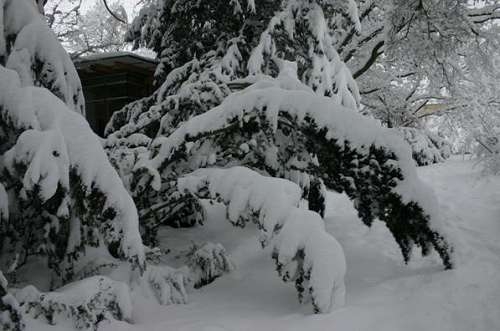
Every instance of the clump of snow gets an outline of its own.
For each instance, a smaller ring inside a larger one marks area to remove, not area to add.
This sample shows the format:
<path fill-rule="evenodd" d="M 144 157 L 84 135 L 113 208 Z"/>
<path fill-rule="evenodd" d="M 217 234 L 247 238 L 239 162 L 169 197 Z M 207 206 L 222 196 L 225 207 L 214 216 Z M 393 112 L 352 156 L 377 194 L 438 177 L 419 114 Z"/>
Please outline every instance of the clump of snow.
<path fill-rule="evenodd" d="M 301 190 L 299 186 L 287 180 L 263 176 L 245 167 L 234 167 L 229 169 L 212 168 L 200 169 L 178 180 L 178 189 L 201 197 L 218 200 L 227 205 L 227 217 L 233 224 L 243 227 L 249 221 L 255 222 L 260 230 L 260 240 L 263 247 L 271 244 L 278 271 L 284 281 L 295 281 L 300 301 L 304 296 L 304 291 L 311 296 L 315 312 L 326 312 L 343 305 L 345 293 L 344 278 L 346 266 L 342 248 L 335 238 L 326 232 L 322 218 L 316 213 L 298 208 L 301 198 Z"/>
<path fill-rule="evenodd" d="M 42 201 L 46 201 L 54 195 L 59 185 L 66 189 L 69 189 L 69 161 L 64 139 L 58 130 L 48 130 L 44 131 L 32 130 L 25 130 L 19 137 L 15 146 L 13 147 L 3 155 L 3 163 L 9 172 L 14 173 L 17 165 L 22 164 L 29 165 L 24 174 L 23 182 L 23 186 L 26 191 L 32 191 L 36 185 L 40 187 L 40 197 Z"/>
<path fill-rule="evenodd" d="M 182 269 L 178 270 L 166 266 L 158 265 L 149 265 L 142 276 L 133 284 L 133 288 L 140 289 L 142 294 L 148 297 L 154 296 L 161 305 L 178 304 L 187 303 L 187 294 L 186 287 L 189 282 L 189 276 L 187 271 Z"/>
<path fill-rule="evenodd" d="M 223 275 L 223 274 L 231 272 L 235 267 L 229 256 L 224 248 L 221 244 L 217 243 L 218 244 L 207 242 L 200 245 L 198 244 L 193 244 L 186 255 L 187 259 L 187 264 L 190 269 L 190 274 L 195 288 L 199 288 L 212 282 L 217 278 Z"/>

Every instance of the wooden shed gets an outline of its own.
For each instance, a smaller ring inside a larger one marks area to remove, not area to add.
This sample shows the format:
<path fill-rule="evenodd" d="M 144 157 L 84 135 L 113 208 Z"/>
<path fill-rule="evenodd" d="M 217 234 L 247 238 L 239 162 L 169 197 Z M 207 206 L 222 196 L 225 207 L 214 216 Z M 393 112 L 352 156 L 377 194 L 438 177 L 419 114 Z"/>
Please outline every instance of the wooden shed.
<path fill-rule="evenodd" d="M 89 123 L 92 128 L 98 135 L 103 136 L 105 127 L 111 117 L 112 113 L 120 109 L 125 105 L 130 102 L 152 94 L 153 90 L 153 77 L 157 62 L 156 60 L 140 56 L 136 54 L 127 52 L 119 52 L 115 53 L 110 53 L 98 54 L 78 59 L 74 62 L 82 83 L 86 106 L 86 116 Z"/>

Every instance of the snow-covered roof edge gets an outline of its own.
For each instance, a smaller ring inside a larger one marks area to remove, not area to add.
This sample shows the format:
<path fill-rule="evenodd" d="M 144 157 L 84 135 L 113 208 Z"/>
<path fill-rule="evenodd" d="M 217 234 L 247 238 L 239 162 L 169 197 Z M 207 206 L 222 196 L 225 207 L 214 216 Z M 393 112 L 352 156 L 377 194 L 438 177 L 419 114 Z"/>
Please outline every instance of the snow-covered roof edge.
<path fill-rule="evenodd" d="M 132 52 L 122 51 L 112 52 L 98 53 L 83 57 L 78 58 L 74 60 L 75 65 L 76 64 L 106 59 L 107 60 L 116 58 L 131 57 L 141 61 L 148 62 L 155 65 L 159 62 L 157 59 L 144 56 Z"/>

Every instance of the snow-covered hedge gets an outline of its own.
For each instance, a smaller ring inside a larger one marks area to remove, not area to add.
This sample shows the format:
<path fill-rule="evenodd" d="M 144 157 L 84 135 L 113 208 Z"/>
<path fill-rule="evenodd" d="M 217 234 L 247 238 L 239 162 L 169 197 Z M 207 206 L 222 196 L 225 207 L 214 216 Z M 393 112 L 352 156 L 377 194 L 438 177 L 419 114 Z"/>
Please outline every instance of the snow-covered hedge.
<path fill-rule="evenodd" d="M 344 253 L 339 243 L 331 235 L 326 232 L 322 218 L 317 213 L 299 208 L 302 192 L 299 186 L 287 180 L 263 176 L 245 167 L 235 167 L 227 169 L 213 168 L 200 169 L 178 180 L 178 187 L 181 192 L 185 191 L 205 199 L 214 199 L 227 205 L 227 219 L 235 225 L 243 227 L 249 222 L 255 223 L 260 231 L 260 241 L 263 247 L 272 244 L 274 258 L 279 273 L 284 281 L 294 281 L 301 301 L 310 295 L 315 312 L 326 312 L 343 305 L 345 292 L 344 278 L 346 267 Z"/>

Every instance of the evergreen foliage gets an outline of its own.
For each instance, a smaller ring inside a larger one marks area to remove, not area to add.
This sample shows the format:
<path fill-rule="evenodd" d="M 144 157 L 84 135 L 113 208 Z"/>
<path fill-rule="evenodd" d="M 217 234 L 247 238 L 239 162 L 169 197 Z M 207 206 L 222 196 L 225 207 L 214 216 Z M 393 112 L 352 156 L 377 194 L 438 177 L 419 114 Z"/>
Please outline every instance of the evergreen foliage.
<path fill-rule="evenodd" d="M 20 331 L 24 330 L 25 326 L 22 314 L 19 307 L 19 304 L 15 298 L 11 294 L 7 292 L 7 287 L 8 283 L 1 271 L 0 272 L 0 325 L 2 325 L 2 330 L 9 331 Z"/>

